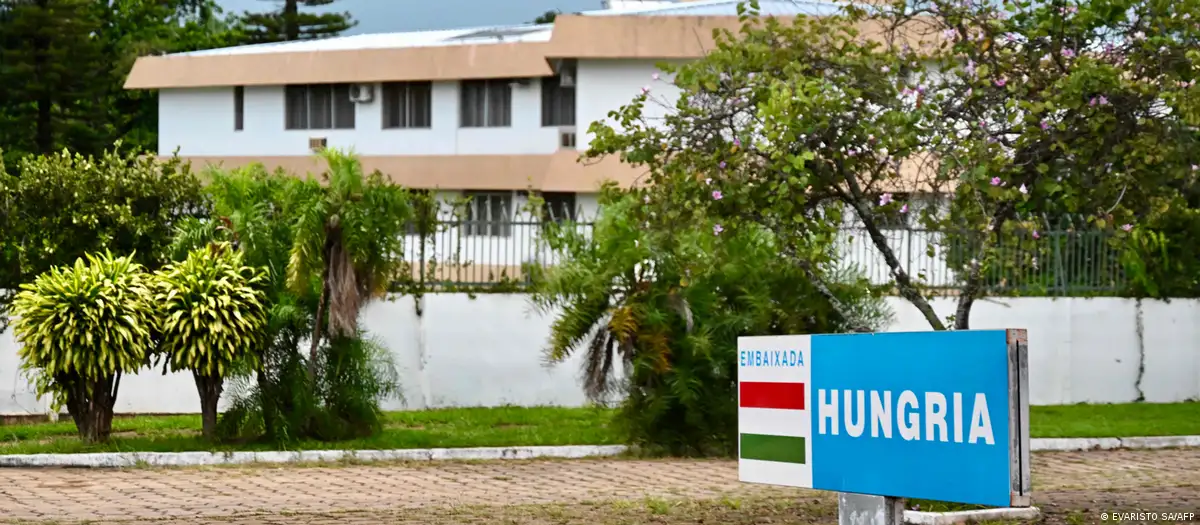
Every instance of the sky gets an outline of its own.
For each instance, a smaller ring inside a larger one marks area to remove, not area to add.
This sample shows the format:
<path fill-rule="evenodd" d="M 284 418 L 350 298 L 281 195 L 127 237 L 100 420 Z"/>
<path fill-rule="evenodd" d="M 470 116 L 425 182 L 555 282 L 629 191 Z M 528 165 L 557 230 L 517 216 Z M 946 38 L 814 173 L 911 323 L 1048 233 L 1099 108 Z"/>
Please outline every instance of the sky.
<path fill-rule="evenodd" d="M 448 29 L 463 27 L 517 24 L 529 22 L 547 11 L 556 9 L 567 13 L 601 8 L 601 0 L 442 0 L 430 1 L 408 0 L 339 0 L 325 9 L 333 11 L 349 11 L 359 23 L 345 35 L 351 34 Z M 273 8 L 278 2 L 271 0 L 218 0 L 226 12 L 261 11 Z"/>

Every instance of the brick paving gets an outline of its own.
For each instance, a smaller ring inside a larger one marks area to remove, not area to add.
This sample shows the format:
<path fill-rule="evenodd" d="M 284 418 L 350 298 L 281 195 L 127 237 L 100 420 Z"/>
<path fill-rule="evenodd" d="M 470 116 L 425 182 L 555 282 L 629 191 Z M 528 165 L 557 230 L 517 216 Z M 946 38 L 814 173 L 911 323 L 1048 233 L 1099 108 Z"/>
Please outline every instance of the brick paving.
<path fill-rule="evenodd" d="M 425 513 L 460 507 L 547 504 L 586 506 L 615 500 L 752 498 L 757 495 L 809 499 L 815 504 L 831 506 L 830 494 L 739 484 L 735 462 L 722 460 L 571 460 L 428 463 L 378 466 L 191 468 L 187 469 L 0 469 L 0 523 L 125 523 L 249 525 L 253 523 L 330 524 L 434 522 Z M 1055 516 L 1125 509 L 1200 513 L 1200 450 L 1161 450 L 1153 451 L 1101 451 L 1034 454 L 1034 501 Z M 465 517 L 444 523 L 474 523 Z"/>

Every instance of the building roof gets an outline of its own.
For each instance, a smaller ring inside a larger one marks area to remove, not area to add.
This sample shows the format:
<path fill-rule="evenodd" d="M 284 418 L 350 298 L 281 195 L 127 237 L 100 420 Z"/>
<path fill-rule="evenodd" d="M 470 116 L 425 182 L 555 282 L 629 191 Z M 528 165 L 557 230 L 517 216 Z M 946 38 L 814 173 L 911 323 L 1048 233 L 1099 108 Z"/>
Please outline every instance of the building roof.
<path fill-rule="evenodd" d="M 366 34 L 311 40 L 248 45 L 172 54 L 165 56 L 204 56 L 267 53 L 337 51 L 475 44 L 496 44 L 522 42 L 546 42 L 550 40 L 554 24 L 521 24 L 502 26 L 486 26 L 443 30 Z M 587 11 L 578 14 L 586 16 L 738 16 L 737 7 L 742 0 L 702 0 L 687 2 L 655 2 L 644 7 Z M 761 16 L 793 17 L 800 15 L 824 16 L 836 13 L 840 5 L 831 2 L 818 0 L 759 0 Z"/>
<path fill-rule="evenodd" d="M 418 81 L 541 77 L 555 74 L 549 62 L 559 58 L 681 60 L 703 57 L 714 47 L 714 30 L 738 31 L 743 25 L 737 14 L 739 0 L 704 0 L 621 9 L 559 15 L 553 24 L 480 27 L 449 30 L 358 35 L 315 40 L 253 45 L 139 58 L 125 82 L 126 89 L 150 89 L 355 82 Z M 760 15 L 790 20 L 799 15 L 824 16 L 838 12 L 838 4 L 820 0 L 759 0 Z M 880 26 L 867 22 L 859 28 L 865 38 L 878 36 Z"/>
<path fill-rule="evenodd" d="M 738 16 L 738 5 L 745 0 L 699 0 L 701 1 L 677 2 L 667 5 L 653 4 L 640 8 L 608 9 L 581 12 L 585 16 Z M 841 6 L 831 1 L 813 0 L 759 0 L 759 14 L 763 16 L 792 17 L 800 15 L 823 16 L 835 14 Z"/>

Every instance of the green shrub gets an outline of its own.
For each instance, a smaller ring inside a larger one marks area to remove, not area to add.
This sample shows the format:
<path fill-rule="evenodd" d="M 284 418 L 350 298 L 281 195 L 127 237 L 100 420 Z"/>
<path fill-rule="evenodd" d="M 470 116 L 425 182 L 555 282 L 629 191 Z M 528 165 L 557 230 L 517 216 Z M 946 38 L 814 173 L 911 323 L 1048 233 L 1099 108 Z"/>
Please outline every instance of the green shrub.
<path fill-rule="evenodd" d="M 671 232 L 647 229 L 638 214 L 641 196 L 610 191 L 602 197 L 602 212 L 589 239 L 571 227 L 549 229 L 547 239 L 563 259 L 540 280 L 533 302 L 544 310 L 558 312 L 552 326 L 548 354 L 557 363 L 582 350 L 585 392 L 595 401 L 608 401 L 611 394 L 625 394 L 617 418 L 630 444 L 676 455 L 728 455 L 736 452 L 736 341 L 738 336 L 838 332 L 854 327 L 883 325 L 890 313 L 860 278 L 833 284 L 833 293 L 859 318 L 847 320 L 837 317 L 826 299 L 816 291 L 802 270 L 779 256 L 775 237 L 764 229 L 745 229 L 714 236 L 714 224 L 702 220 L 681 224 Z"/>
<path fill-rule="evenodd" d="M 216 243 L 192 251 L 183 262 L 169 265 L 156 274 L 154 299 L 161 316 L 161 352 L 170 371 L 191 371 L 201 399 L 203 432 L 206 437 L 215 437 L 218 404 L 226 375 L 239 364 L 255 370 L 258 361 L 254 351 L 266 334 L 265 294 L 261 291 L 265 278 L 263 271 L 243 265 L 243 255 L 225 243 Z"/>
<path fill-rule="evenodd" d="M 156 270 L 167 261 L 167 248 L 173 236 L 173 228 L 183 218 L 203 214 L 206 207 L 198 178 L 178 159 L 162 160 L 133 151 L 114 149 L 101 156 L 93 157 L 63 152 L 50 155 L 25 157 L 8 171 L 0 170 L 0 198 L 4 199 L 0 213 L 4 234 L 0 241 L 0 256 L 6 265 L 0 272 L 0 290 L 14 290 L 55 266 L 70 265 L 87 254 L 107 251 L 122 256 L 127 255 L 150 271 Z M 0 328 L 4 323 L 9 303 L 0 294 Z"/>
<path fill-rule="evenodd" d="M 114 407 L 122 374 L 136 372 L 144 366 L 153 348 L 156 318 L 150 279 L 132 257 L 113 257 L 107 253 L 76 260 L 74 266 L 53 268 L 22 288 L 13 303 L 15 336 L 22 345 L 19 352 L 23 368 L 29 372 L 39 395 L 50 395 L 55 407 L 66 406 L 82 438 L 89 442 L 104 441 L 109 437 Z"/>

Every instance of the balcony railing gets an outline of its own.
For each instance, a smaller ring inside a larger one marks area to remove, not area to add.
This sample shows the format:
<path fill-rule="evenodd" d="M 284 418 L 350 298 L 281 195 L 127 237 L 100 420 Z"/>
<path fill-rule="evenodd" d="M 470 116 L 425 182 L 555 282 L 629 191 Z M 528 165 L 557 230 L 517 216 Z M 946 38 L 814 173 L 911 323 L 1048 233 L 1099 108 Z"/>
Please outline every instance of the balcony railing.
<path fill-rule="evenodd" d="M 406 236 L 405 253 L 414 279 L 434 288 L 506 286 L 518 288 L 527 284 L 533 271 L 554 267 L 559 257 L 541 237 L 543 225 L 536 221 L 439 221 L 429 234 L 423 237 L 414 234 Z M 1123 289 L 1125 283 L 1116 251 L 1111 244 L 1109 235 L 1103 232 L 1063 230 L 1043 232 L 1035 242 L 1002 242 L 996 248 L 999 254 L 984 272 L 983 284 L 990 295 L 1102 295 Z M 924 287 L 940 294 L 954 295 L 961 287 L 972 250 L 946 233 L 919 229 L 891 229 L 882 231 L 903 269 Z M 862 229 L 845 228 L 835 248 L 839 265 L 854 268 L 874 284 L 885 285 L 893 282 L 890 269 L 877 248 L 871 243 Z M 591 235 L 592 223 L 579 223 L 572 225 L 585 235 Z"/>

